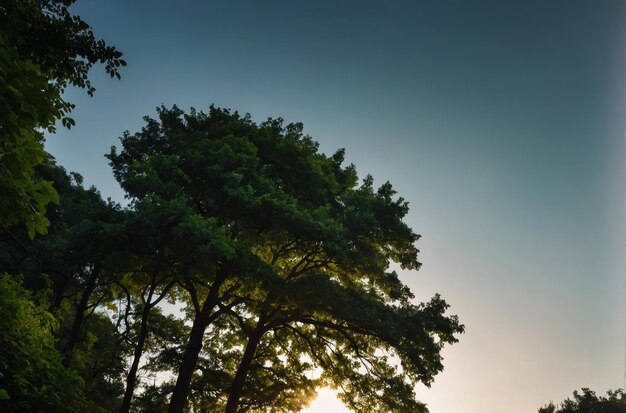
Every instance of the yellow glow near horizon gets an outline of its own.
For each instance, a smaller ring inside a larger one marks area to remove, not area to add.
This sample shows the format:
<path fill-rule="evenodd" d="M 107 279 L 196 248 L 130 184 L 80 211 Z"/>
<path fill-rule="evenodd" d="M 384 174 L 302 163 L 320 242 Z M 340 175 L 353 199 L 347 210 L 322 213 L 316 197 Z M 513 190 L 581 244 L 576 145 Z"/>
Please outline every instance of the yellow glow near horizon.
<path fill-rule="evenodd" d="M 318 390 L 318 396 L 307 409 L 303 410 L 303 413 L 350 413 L 351 411 L 346 408 L 343 403 L 336 398 L 336 393 L 333 389 L 323 388 Z"/>

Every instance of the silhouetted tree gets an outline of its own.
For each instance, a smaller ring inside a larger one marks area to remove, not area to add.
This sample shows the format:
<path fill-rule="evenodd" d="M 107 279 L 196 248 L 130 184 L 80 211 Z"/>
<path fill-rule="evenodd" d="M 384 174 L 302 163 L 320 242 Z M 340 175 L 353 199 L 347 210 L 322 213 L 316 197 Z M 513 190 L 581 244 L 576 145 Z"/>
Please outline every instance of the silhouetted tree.
<path fill-rule="evenodd" d="M 308 391 L 312 384 L 300 379 L 282 383 L 278 374 L 282 369 L 305 372 L 321 366 L 324 381 L 343 390 L 342 397 L 353 409 L 422 411 L 425 407 L 414 400 L 413 385 L 419 381 L 428 384 L 442 368 L 440 350 L 444 344 L 456 342 L 455 334 L 464 331 L 455 316 L 444 316 L 447 305 L 439 296 L 426 305 L 413 305 L 411 292 L 388 267 L 391 260 L 408 269 L 418 269 L 416 235 L 402 220 L 409 208 L 402 198 L 397 198 L 389 182 L 376 189 L 370 176 L 359 185 L 354 166 L 343 167 L 343 150 L 329 157 L 318 152 L 318 144 L 302 133 L 302 124 L 283 125 L 282 119 L 271 119 L 258 125 L 245 116 L 212 106 L 208 114 L 193 112 L 185 114 L 176 107 L 159 109 L 159 120 L 148 118 L 140 133 L 123 135 L 121 153 L 114 148 L 108 156 L 118 181 L 135 203 L 150 199 L 155 208 L 173 203 L 189 208 L 186 245 L 203 245 L 201 261 L 188 255 L 179 261 L 178 284 L 185 290 L 193 322 L 168 410 L 182 413 L 199 364 L 205 333 L 223 336 L 216 323 L 224 317 L 234 320 L 227 328 L 238 330 L 231 345 L 242 350 L 232 367 L 224 408 L 229 412 L 238 411 L 241 399 L 261 392 L 262 388 L 277 384 L 284 391 Z M 282 399 L 267 401 L 265 408 L 277 408 Z M 276 364 L 275 373 L 265 374 L 263 367 Z M 297 411 L 306 401 L 306 397 L 292 407 Z M 387 351 L 391 357 L 378 357 L 378 351 Z M 391 360 L 396 358 L 402 366 L 397 370 Z M 299 362 L 305 354 L 312 360 L 308 363 Z M 261 408 L 250 404 L 245 408 Z"/>
<path fill-rule="evenodd" d="M 556 405 L 551 402 L 547 405 L 538 409 L 538 413 L 626 413 L 626 396 L 621 389 L 614 391 L 608 391 L 606 396 L 597 396 L 595 392 L 587 388 L 582 388 L 582 392 L 573 391 L 573 399 L 567 399 L 558 405 Z"/>

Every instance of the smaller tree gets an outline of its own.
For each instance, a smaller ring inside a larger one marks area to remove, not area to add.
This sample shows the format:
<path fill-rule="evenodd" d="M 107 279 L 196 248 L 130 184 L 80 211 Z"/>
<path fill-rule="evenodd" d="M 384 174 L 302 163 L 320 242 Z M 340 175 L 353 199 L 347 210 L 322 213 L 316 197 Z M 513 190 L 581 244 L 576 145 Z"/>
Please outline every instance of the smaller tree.
<path fill-rule="evenodd" d="M 32 305 L 47 311 L 55 325 L 51 340 L 56 348 L 52 353 L 57 354 L 59 349 L 65 371 L 73 370 L 81 380 L 73 384 L 75 391 L 84 394 L 81 410 L 93 413 L 103 413 L 118 410 L 124 388 L 121 379 L 126 363 L 128 348 L 118 334 L 114 323 L 102 310 L 105 305 L 109 306 L 112 295 L 111 286 L 116 274 L 111 262 L 115 260 L 114 252 L 118 251 L 119 237 L 124 215 L 117 205 L 103 199 L 95 188 L 83 188 L 79 174 L 69 174 L 50 159 L 36 168 L 36 177 L 53 183 L 59 194 L 60 203 L 47 209 L 46 218 L 51 221 L 48 234 L 32 239 L 17 228 L 0 228 L 0 272 L 22 275 L 24 289 L 31 292 L 25 298 L 48 297 L 46 301 L 34 300 Z M 46 359 L 38 359 L 49 353 L 34 352 L 14 354 L 15 349 L 2 345 L 2 351 L 27 365 L 41 365 L 38 376 L 57 375 L 58 366 Z M 8 322 L 20 315 L 7 310 L 2 312 Z M 73 411 L 63 404 L 62 408 L 48 407 L 42 411 Z M 9 411 L 29 411 L 35 401 L 29 401 L 30 405 Z M 34 392 L 28 392 L 31 398 L 40 397 Z M 3 300 L 8 298 L 0 295 L 0 308 Z"/>
<path fill-rule="evenodd" d="M 538 409 L 538 413 L 626 413 L 626 395 L 622 389 L 607 392 L 607 396 L 597 396 L 595 392 L 587 388 L 582 388 L 582 392 L 573 391 L 573 400 L 568 398 L 557 406 L 551 402 L 545 406 Z"/>

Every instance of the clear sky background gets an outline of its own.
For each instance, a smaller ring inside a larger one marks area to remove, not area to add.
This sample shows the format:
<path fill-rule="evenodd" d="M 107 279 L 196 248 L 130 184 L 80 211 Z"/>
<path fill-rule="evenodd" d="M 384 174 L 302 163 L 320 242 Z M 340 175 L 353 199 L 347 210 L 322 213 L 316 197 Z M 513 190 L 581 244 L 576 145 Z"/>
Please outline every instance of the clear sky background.
<path fill-rule="evenodd" d="M 327 154 L 345 146 L 348 160 L 356 165 L 361 175 L 371 173 L 379 184 L 389 179 L 412 207 L 407 222 L 424 237 L 420 240 L 422 270 L 400 274 L 422 301 L 439 291 L 467 328 L 459 343 L 444 350 L 444 369 L 430 389 L 420 387 L 417 392 L 433 413 L 534 412 L 549 400 L 560 401 L 582 386 L 601 391 L 624 386 L 624 190 L 626 186 L 624 156 L 625 2 L 608 0 L 430 1 L 143 1 L 79 0 L 74 10 L 93 26 L 96 34 L 122 50 L 128 63 L 121 81 L 107 79 L 101 67 L 94 71 L 95 98 L 87 98 L 85 91 L 69 91 L 66 96 L 78 106 L 73 114 L 78 126 L 49 137 L 47 147 L 62 166 L 80 173 L 106 196 L 122 202 L 123 196 L 103 156 L 127 128 L 134 133 L 159 104 L 206 109 L 210 103 L 250 113 L 255 121 L 280 116 L 289 121 L 301 121 Z M 332 394 L 325 393 L 310 411 L 336 412 Z"/>

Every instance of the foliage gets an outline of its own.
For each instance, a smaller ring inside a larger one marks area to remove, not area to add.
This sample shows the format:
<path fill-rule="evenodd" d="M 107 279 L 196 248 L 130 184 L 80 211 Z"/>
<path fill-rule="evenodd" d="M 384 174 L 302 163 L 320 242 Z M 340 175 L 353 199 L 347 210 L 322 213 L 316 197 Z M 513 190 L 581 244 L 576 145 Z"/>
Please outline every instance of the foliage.
<path fill-rule="evenodd" d="M 0 192 L 4 195 L 0 199 L 0 226 L 6 227 L 22 222 L 26 224 L 29 236 L 33 238 L 37 233 L 44 234 L 49 223 L 45 216 L 46 206 L 49 202 L 58 202 L 58 197 L 50 182 L 35 178 L 34 167 L 45 160 L 43 130 L 53 131 L 56 120 L 60 120 L 68 128 L 75 124 L 74 120 L 65 115 L 74 107 L 60 96 L 67 85 L 85 88 L 91 96 L 95 90 L 88 79 L 88 72 L 95 63 L 105 64 L 105 70 L 113 77 L 120 77 L 118 69 L 126 64 L 121 58 L 121 53 L 101 40 L 97 40 L 87 23 L 70 13 L 68 7 L 74 2 L 70 0 L 3 0 L 0 4 Z"/>
<path fill-rule="evenodd" d="M 60 201 L 45 212 L 51 223 L 46 236 L 32 238 L 13 227 L 0 229 L 0 271 L 24 274 L 25 300 L 54 319 L 45 342 L 56 361 L 38 375 L 66 374 L 73 378 L 76 403 L 71 405 L 78 411 L 169 412 L 189 411 L 264 412 L 301 411 L 315 396 L 315 389 L 323 385 L 336 388 L 345 404 L 356 411 L 426 412 L 426 406 L 415 399 L 414 385 L 419 382 L 429 385 L 443 366 L 440 352 L 444 345 L 454 343 L 463 329 L 456 316 L 447 315 L 448 304 L 437 295 L 427 303 L 413 304 L 413 294 L 388 267 L 393 260 L 400 268 L 417 269 L 420 265 L 415 244 L 419 237 L 403 222 L 409 207 L 388 182 L 376 188 L 371 176 L 359 181 L 354 166 L 344 164 L 343 149 L 329 157 L 319 152 L 317 143 L 303 133 L 301 124 L 285 125 L 277 118 L 256 125 L 249 117 L 214 107 L 207 113 L 185 114 L 176 107 L 159 109 L 159 120 L 148 119 L 143 131 L 122 137 L 123 149 L 108 154 L 115 173 L 132 201 L 126 209 L 103 199 L 95 188 L 84 188 L 79 174 L 69 174 L 50 158 L 35 168 L 35 178 L 51 182 L 58 190 Z M 159 305 L 166 301 L 183 307 L 184 317 L 163 314 Z M 12 379 L 0 392 L 19 404 Z M 31 392 L 34 403 L 48 403 L 45 393 Z M 48 297 L 50 302 L 32 301 L 34 296 Z"/>
<path fill-rule="evenodd" d="M 55 236 L 38 243 L 29 242 L 14 226 L 25 222 L 28 237 L 46 233 L 50 224 L 49 217 L 55 211 L 46 211 L 48 203 L 60 201 L 51 180 L 37 173 L 38 166 L 48 162 L 43 145 L 45 131 L 53 132 L 56 119 L 69 129 L 75 121 L 65 115 L 74 107 L 60 96 L 68 85 L 85 88 L 91 96 L 95 90 L 88 79 L 88 71 L 98 62 L 105 64 L 105 71 L 119 79 L 118 67 L 125 65 L 120 53 L 94 37 L 89 25 L 69 12 L 70 0 L 3 0 L 0 4 L 0 194 L 0 227 L 4 243 L 0 271 L 25 269 L 29 286 L 43 294 L 47 280 L 52 280 L 54 299 L 49 308 L 60 316 L 59 320 L 45 310 L 44 303 L 33 301 L 31 294 L 8 276 L 3 276 L 0 302 L 3 318 L 0 322 L 0 362 L 0 394 L 3 398 L 3 410 L 35 412 L 98 411 L 97 401 L 83 399 L 82 393 L 84 388 L 96 399 L 120 371 L 108 371 L 111 381 L 95 383 L 108 376 L 88 370 L 98 365 L 98 357 L 106 353 L 106 327 L 87 332 L 95 326 L 93 319 L 85 330 L 85 314 L 90 310 L 92 315 L 99 302 L 92 299 L 98 286 L 94 266 L 84 259 L 88 255 L 96 262 L 100 255 L 89 247 L 88 237 L 93 237 L 94 225 L 69 225 L 66 220 L 86 211 L 67 211 L 55 225 Z M 69 326 L 70 332 L 67 347 L 52 334 Z M 86 381 L 82 381 L 76 372 L 67 368 L 72 357 L 82 352 L 81 363 L 73 363 Z M 80 297 L 73 312 L 65 303 L 66 297 Z M 80 348 L 73 352 L 81 331 L 84 335 Z M 113 351 L 117 353 L 118 367 L 121 353 L 118 345 Z M 83 224 L 90 219 L 83 215 L 79 219 Z M 88 194 L 81 187 L 73 191 Z M 65 348 L 62 355 L 56 347 Z M 114 390 L 109 396 L 115 401 Z M 105 401 L 102 407 L 109 410 Z"/>
<path fill-rule="evenodd" d="M 464 331 L 456 316 L 446 316 L 447 303 L 436 296 L 428 305 L 411 305 L 412 293 L 388 267 L 391 260 L 408 269 L 420 268 L 414 243 L 419 237 L 402 221 L 409 207 L 388 182 L 376 189 L 368 175 L 359 186 L 354 165 L 343 166 L 343 149 L 329 157 L 318 152 L 318 144 L 302 132 L 302 124 L 283 125 L 282 119 L 271 119 L 258 125 L 236 112 L 212 107 L 208 114 L 161 107 L 158 120 L 146 118 L 146 126 L 137 134 L 124 133 L 121 153 L 113 148 L 109 156 L 116 177 L 134 203 L 150 201 L 153 208 L 168 208 L 170 204 L 184 205 L 190 213 L 185 237 L 203 253 L 173 258 L 184 271 L 176 275 L 185 292 L 193 327 L 181 362 L 169 412 L 181 412 L 188 391 L 207 394 L 196 401 L 205 406 L 211 396 L 216 410 L 226 400 L 226 412 L 249 409 L 280 409 L 291 403 L 286 397 L 262 398 L 262 394 L 295 394 L 290 410 L 300 410 L 310 398 L 313 382 L 304 378 L 317 367 L 325 371 L 320 379 L 343 390 L 344 400 L 357 411 L 390 410 L 422 411 L 425 407 L 414 400 L 413 385 L 419 381 L 429 384 L 442 367 L 440 353 L 442 346 L 456 341 L 455 334 Z M 200 354 L 202 336 L 209 325 L 209 333 L 221 337 Z M 204 360 L 218 360 L 218 364 L 204 366 Z M 377 357 L 380 351 L 388 352 L 389 357 Z M 392 360 L 398 360 L 402 366 L 396 369 Z M 231 318 L 231 323 L 220 321 L 222 317 Z M 200 368 L 202 375 L 189 374 Z M 293 374 L 284 381 L 286 371 Z M 382 394 L 370 390 L 374 385 Z"/>
<path fill-rule="evenodd" d="M 24 274 L 24 286 L 39 296 L 49 296 L 48 310 L 55 314 L 57 326 L 54 330 L 53 344 L 61 351 L 63 365 L 72 368 L 82 380 L 77 390 L 85 393 L 85 411 L 102 412 L 116 410 L 123 387 L 121 379 L 125 366 L 125 357 L 128 351 L 110 318 L 101 312 L 111 298 L 112 269 L 110 263 L 115 260 L 115 242 L 120 230 L 122 215 L 117 205 L 103 200 L 94 188 L 83 188 L 79 174 L 68 175 L 63 168 L 56 166 L 50 158 L 47 163 L 37 167 L 37 177 L 53 182 L 60 195 L 60 203 L 47 210 L 47 216 L 51 221 L 50 232 L 45 236 L 31 239 L 14 228 L 0 230 L 0 270 Z"/>
<path fill-rule="evenodd" d="M 538 413 L 622 413 L 626 412 L 626 396 L 621 388 L 615 391 L 608 391 L 606 396 L 597 396 L 595 392 L 587 388 L 582 388 L 582 392 L 573 391 L 573 400 L 568 398 L 557 406 L 551 402 L 547 405 L 538 409 Z"/>
<path fill-rule="evenodd" d="M 0 349 L 0 407 L 3 411 L 14 412 L 75 412 L 82 411 L 83 404 L 82 385 L 81 380 L 76 373 L 65 368 L 61 361 L 61 355 L 55 347 L 53 333 L 57 325 L 57 321 L 52 314 L 46 311 L 44 303 L 36 303 L 32 294 L 23 288 L 18 280 L 5 274 L 0 277 Z"/>
<path fill-rule="evenodd" d="M 60 202 L 47 210 L 46 216 L 51 222 L 47 236 L 30 240 L 16 228 L 7 228 L 0 232 L 3 242 L 0 246 L 0 266 L 6 271 L 23 274 L 27 287 L 35 290 L 46 289 L 48 280 L 52 289 L 51 308 L 55 311 L 61 309 L 62 305 L 77 306 L 82 296 L 88 297 L 85 310 L 93 309 L 92 304 L 99 302 L 102 294 L 106 294 L 103 288 L 107 282 L 105 271 L 110 270 L 104 261 L 111 262 L 116 250 L 115 245 L 121 235 L 124 214 L 115 203 L 103 200 L 99 192 L 94 188 L 83 188 L 82 177 L 77 174 L 68 174 L 64 168 L 57 166 L 51 157 L 45 163 L 37 167 L 35 177 L 52 183 L 60 195 Z"/>
<path fill-rule="evenodd" d="M 89 70 L 97 63 L 104 64 L 106 72 L 112 77 L 120 78 L 119 68 L 126 65 L 121 53 L 112 46 L 108 46 L 104 40 L 96 38 L 89 25 L 78 16 L 72 14 L 69 8 L 76 0 L 3 0 L 0 7 L 0 32 L 5 36 L 8 43 L 14 45 L 19 54 L 19 60 L 28 60 L 37 65 L 48 80 L 52 81 L 62 89 L 69 85 L 85 88 L 91 96 L 95 90 L 88 77 Z"/>
<path fill-rule="evenodd" d="M 16 59 L 14 50 L 6 46 L 5 42 L 0 36 L 0 114 L 2 121 L 0 125 L 0 191 L 3 195 L 0 199 L 0 226 L 6 227 L 25 221 L 31 239 L 37 233 L 44 234 L 49 223 L 45 215 L 45 206 L 51 201 L 58 202 L 57 194 L 49 181 L 35 178 L 35 166 L 43 162 L 45 158 L 42 128 L 52 128 L 58 113 L 66 104 L 61 100 L 59 88 L 49 83 L 37 66 L 28 61 Z"/>
<path fill-rule="evenodd" d="M 85 320 L 82 333 L 83 337 L 74 351 L 71 367 L 76 370 L 84 382 L 84 390 L 86 401 L 86 411 L 92 413 L 105 413 L 119 410 L 121 397 L 124 391 L 124 383 L 122 379 L 127 364 L 124 357 L 129 353 L 110 318 L 103 314 L 96 313 Z"/>
<path fill-rule="evenodd" d="M 407 271 L 419 269 L 417 235 L 403 222 L 409 207 L 388 182 L 376 188 L 370 175 L 359 181 L 354 165 L 344 165 L 344 150 L 327 157 L 299 123 L 285 125 L 281 118 L 255 124 L 250 117 L 212 106 L 208 114 L 162 107 L 138 134 L 124 133 L 121 152 L 113 148 L 108 156 L 115 175 L 132 202 L 127 209 L 103 199 L 95 188 L 84 188 L 79 174 L 68 174 L 43 152 L 44 130 L 53 131 L 57 119 L 68 128 L 75 124 L 67 115 L 73 107 L 60 96 L 68 85 L 95 92 L 87 73 L 100 62 L 110 76 L 120 78 L 121 53 L 95 37 L 88 24 L 68 11 L 74 0 L 1 0 L 0 5 L 0 193 L 0 273 L 23 274 L 23 282 L 4 274 L 0 279 L 0 410 L 50 412 L 62 411 L 227 411 L 299 411 L 314 398 L 316 386 L 339 388 L 342 400 L 355 411 L 428 411 L 415 397 L 413 386 L 420 381 L 428 386 L 443 367 L 440 353 L 444 345 L 455 343 L 463 328 L 456 316 L 446 314 L 448 305 L 438 294 L 427 303 L 413 304 L 414 295 L 390 268 L 391 261 Z M 164 315 L 158 305 L 165 301 L 184 306 L 185 318 Z M 155 378 L 169 374 L 177 379 L 157 383 Z M 26 233 L 16 226 L 25 222 Z"/>

